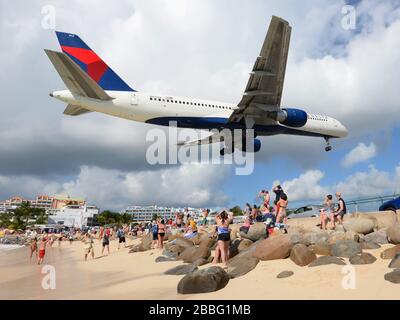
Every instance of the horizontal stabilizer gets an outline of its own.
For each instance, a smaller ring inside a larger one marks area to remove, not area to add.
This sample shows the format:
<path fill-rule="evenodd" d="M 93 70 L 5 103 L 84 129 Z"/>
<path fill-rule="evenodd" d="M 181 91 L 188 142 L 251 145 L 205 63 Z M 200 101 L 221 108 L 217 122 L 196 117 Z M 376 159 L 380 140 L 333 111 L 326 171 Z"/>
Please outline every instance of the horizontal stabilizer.
<path fill-rule="evenodd" d="M 79 106 L 69 104 L 64 111 L 63 114 L 73 116 L 83 115 L 82 114 L 93 112 L 91 110 L 85 109 Z"/>
<path fill-rule="evenodd" d="M 45 49 L 46 53 L 68 89 L 75 95 L 79 95 L 95 99 L 104 100 L 110 100 L 112 99 L 99 85 L 76 64 L 71 58 L 64 53 Z"/>

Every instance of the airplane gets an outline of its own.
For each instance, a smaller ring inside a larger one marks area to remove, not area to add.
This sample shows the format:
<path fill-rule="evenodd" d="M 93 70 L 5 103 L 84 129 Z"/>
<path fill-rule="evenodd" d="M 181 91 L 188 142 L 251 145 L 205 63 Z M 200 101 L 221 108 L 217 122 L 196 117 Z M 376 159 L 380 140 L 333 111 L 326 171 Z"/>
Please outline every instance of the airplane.
<path fill-rule="evenodd" d="M 68 104 L 64 111 L 65 115 L 76 116 L 92 112 L 98 112 L 117 117 L 156 125 L 167 126 L 174 120 L 177 127 L 184 128 L 201 129 L 213 132 L 211 136 L 192 141 L 177 143 L 186 146 L 208 144 L 216 141 L 227 142 L 222 135 L 215 140 L 215 135 L 224 130 L 242 129 L 243 134 L 223 146 L 220 152 L 221 156 L 233 152 L 237 149 L 247 152 L 244 142 L 248 129 L 253 129 L 254 136 L 252 152 L 259 152 L 262 142 L 256 137 L 283 134 L 325 138 L 326 145 L 325 151 L 331 151 L 330 139 L 347 137 L 348 132 L 344 125 L 334 118 L 324 115 L 311 114 L 301 109 L 280 106 L 291 32 L 291 27 L 287 21 L 273 15 L 260 53 L 257 57 L 247 83 L 245 90 L 239 103 L 229 103 L 186 97 L 145 93 L 135 90 L 120 78 L 78 35 L 56 31 L 57 36 L 62 52 L 45 49 L 46 53 L 68 90 L 50 92 L 50 96 Z"/>

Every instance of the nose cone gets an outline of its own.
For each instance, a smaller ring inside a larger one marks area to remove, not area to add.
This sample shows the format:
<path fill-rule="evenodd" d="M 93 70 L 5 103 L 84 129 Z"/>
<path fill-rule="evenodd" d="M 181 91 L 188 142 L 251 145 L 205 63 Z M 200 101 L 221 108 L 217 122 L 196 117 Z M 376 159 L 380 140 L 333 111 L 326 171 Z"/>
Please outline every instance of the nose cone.
<path fill-rule="evenodd" d="M 340 127 L 340 131 L 341 137 L 347 137 L 348 135 L 348 131 L 346 127 L 344 125 L 340 124 L 339 129 Z"/>
<path fill-rule="evenodd" d="M 51 97 L 53 97 L 53 92 L 50 92 L 49 95 Z"/>

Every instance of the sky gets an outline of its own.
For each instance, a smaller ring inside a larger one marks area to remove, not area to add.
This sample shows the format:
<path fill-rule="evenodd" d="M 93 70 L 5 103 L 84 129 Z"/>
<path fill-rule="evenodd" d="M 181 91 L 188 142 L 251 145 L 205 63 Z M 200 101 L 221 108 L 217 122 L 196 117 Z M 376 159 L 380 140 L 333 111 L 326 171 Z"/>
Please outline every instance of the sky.
<path fill-rule="evenodd" d="M 254 202 L 258 192 L 281 183 L 292 205 L 303 202 L 321 203 L 325 194 L 341 191 L 346 199 L 400 192 L 399 110 L 400 56 L 400 1 L 332 1 L 328 0 L 284 1 L 244 1 L 135 0 L 122 0 L 117 3 L 90 0 L 54 1 L 0 1 L 0 90 L 2 99 L 0 106 L 0 201 L 15 195 L 32 198 L 39 194 L 67 193 L 73 196 L 84 197 L 101 208 L 119 210 L 129 205 L 151 205 L 209 207 L 230 207 Z M 192 97 L 238 103 L 246 86 L 248 75 L 259 52 L 272 14 L 288 20 L 292 27 L 291 40 L 282 100 L 282 105 L 337 118 L 349 129 L 349 136 L 344 139 L 332 140 L 333 150 L 326 154 L 323 139 L 292 136 L 263 137 L 261 151 L 255 154 L 255 170 L 250 176 L 235 175 L 235 165 L 196 163 L 152 166 L 146 160 L 146 134 L 153 126 L 95 113 L 74 117 L 63 116 L 64 104 L 49 97 L 48 93 L 65 87 L 44 52 L 45 48 L 60 50 L 53 30 L 47 27 L 49 11 L 53 13 L 56 30 L 79 34 L 84 41 L 133 88 L 142 92 Z M 344 6 L 350 4 L 355 10 L 355 28 L 343 28 Z"/>

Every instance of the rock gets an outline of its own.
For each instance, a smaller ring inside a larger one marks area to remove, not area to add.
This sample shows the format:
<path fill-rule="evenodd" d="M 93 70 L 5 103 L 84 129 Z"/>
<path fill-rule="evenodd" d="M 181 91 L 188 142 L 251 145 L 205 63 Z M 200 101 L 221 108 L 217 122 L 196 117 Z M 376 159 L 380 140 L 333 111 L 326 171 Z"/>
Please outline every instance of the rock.
<path fill-rule="evenodd" d="M 400 269 L 396 269 L 393 271 L 385 274 L 384 279 L 388 281 L 396 284 L 400 283 Z"/>
<path fill-rule="evenodd" d="M 378 223 L 377 227 L 379 231 L 379 229 L 386 228 L 391 226 L 398 221 L 398 219 L 393 211 L 381 211 L 377 212 L 369 213 L 368 215 L 376 218 Z"/>
<path fill-rule="evenodd" d="M 360 244 L 355 242 L 351 240 L 341 240 L 343 241 L 339 241 L 332 245 L 331 250 L 331 254 L 332 256 L 341 257 L 345 257 L 349 258 L 362 252 Z"/>
<path fill-rule="evenodd" d="M 241 226 L 241 224 L 233 224 L 231 225 L 230 226 L 230 236 L 231 240 L 233 240 L 237 239 L 240 232 L 239 231 L 239 230 Z"/>
<path fill-rule="evenodd" d="M 207 259 L 211 254 L 210 244 L 213 243 L 213 240 L 208 238 L 204 240 L 200 243 L 199 247 L 194 246 L 190 247 L 187 247 L 183 252 L 179 254 L 178 259 L 178 260 L 182 260 L 185 262 L 191 263 L 201 258 Z"/>
<path fill-rule="evenodd" d="M 313 261 L 317 259 L 317 257 L 313 251 L 303 244 L 295 244 L 291 250 L 290 257 L 290 258 L 294 263 L 300 266 L 305 266 L 309 264 Z"/>
<path fill-rule="evenodd" d="M 400 224 L 398 221 L 397 223 L 388 228 L 386 232 L 387 234 L 388 241 L 393 244 L 400 244 Z"/>
<path fill-rule="evenodd" d="M 350 219 L 348 219 L 343 222 L 343 226 L 346 231 L 352 231 L 356 233 L 367 234 L 373 232 L 375 228 L 377 228 L 378 223 L 377 222 L 376 218 L 372 217 L 368 218 L 364 216 L 352 217 L 350 215 Z"/>
<path fill-rule="evenodd" d="M 209 263 L 209 260 L 204 258 L 200 258 L 196 260 L 192 263 L 193 265 L 198 267 L 199 266 L 205 265 L 205 264 Z"/>
<path fill-rule="evenodd" d="M 229 257 L 232 258 L 242 251 L 245 250 L 253 244 L 253 243 L 251 240 L 247 239 L 236 239 L 232 241 L 230 246 L 229 249 Z"/>
<path fill-rule="evenodd" d="M 286 278 L 291 276 L 295 273 L 292 271 L 284 271 L 280 272 L 277 276 L 277 278 L 281 279 L 282 278 Z"/>
<path fill-rule="evenodd" d="M 182 275 L 191 273 L 198 270 L 198 267 L 192 264 L 183 264 L 185 265 L 180 265 L 170 269 L 164 272 L 164 274 L 169 275 Z"/>
<path fill-rule="evenodd" d="M 251 225 L 249 230 L 247 233 L 241 232 L 240 231 L 240 236 L 243 238 L 248 239 L 254 242 L 260 239 L 264 239 L 267 235 L 266 226 L 264 223 L 261 222 L 257 222 L 252 225 Z"/>
<path fill-rule="evenodd" d="M 288 235 L 281 234 L 274 237 L 266 239 L 260 242 L 256 247 L 254 251 L 253 256 L 261 260 L 265 260 L 282 259 L 287 258 L 290 254 L 293 245 Z"/>
<path fill-rule="evenodd" d="M 322 256 L 320 257 L 319 257 L 308 265 L 309 267 L 313 267 L 318 266 L 331 264 L 342 265 L 346 265 L 346 263 L 341 259 L 337 257 L 327 256 Z"/>
<path fill-rule="evenodd" d="M 388 267 L 391 268 L 396 268 L 396 269 L 400 268 L 400 253 L 397 253 L 396 255 L 391 261 Z"/>
<path fill-rule="evenodd" d="M 397 245 L 390 248 L 386 249 L 382 252 L 381 251 L 380 257 L 383 259 L 392 259 L 397 255 L 395 254 L 400 253 L 400 245 Z"/>
<path fill-rule="evenodd" d="M 168 258 L 176 260 L 176 259 L 178 255 L 178 253 L 171 251 L 167 249 L 164 249 L 162 253 L 164 257 L 165 255 Z"/>
<path fill-rule="evenodd" d="M 300 233 L 292 233 L 294 234 L 289 234 L 290 240 L 294 245 L 297 244 L 302 243 L 303 241 L 303 235 Z"/>
<path fill-rule="evenodd" d="M 231 278 L 236 278 L 246 274 L 255 268 L 259 261 L 259 259 L 253 256 L 253 254 L 259 242 L 255 243 L 246 250 L 242 251 L 233 258 L 229 260 L 228 265 L 228 273 Z"/>
<path fill-rule="evenodd" d="M 168 257 L 162 256 L 160 256 L 156 258 L 155 261 L 156 263 L 161 262 L 176 261 L 176 259 Z"/>
<path fill-rule="evenodd" d="M 327 232 L 323 231 L 319 230 L 321 231 L 305 233 L 303 236 L 303 238 L 302 243 L 308 246 L 313 244 L 322 243 L 326 242 L 328 240 L 329 236 L 329 235 Z"/>
<path fill-rule="evenodd" d="M 189 240 L 184 238 L 179 237 L 181 238 L 177 238 L 172 242 L 170 242 L 165 245 L 165 249 L 163 253 L 164 255 L 169 256 L 177 256 L 181 254 L 186 248 L 193 248 L 194 244 Z"/>
<path fill-rule="evenodd" d="M 372 254 L 368 253 L 363 253 L 350 257 L 350 259 L 349 260 L 351 264 L 356 265 L 370 264 L 374 263 L 377 259 Z"/>
<path fill-rule="evenodd" d="M 228 284 L 229 280 L 229 276 L 222 268 L 214 266 L 206 269 L 198 270 L 194 272 L 188 274 L 183 277 L 178 284 L 177 289 L 178 293 L 183 294 L 201 293 L 212 292 L 219 290 L 223 288 Z"/>
<path fill-rule="evenodd" d="M 364 251 L 365 248 L 366 250 L 371 249 L 378 249 L 382 247 L 378 244 L 374 242 L 370 241 L 371 242 L 363 242 L 361 243 L 361 247 Z"/>
<path fill-rule="evenodd" d="M 312 245 L 309 247 L 311 251 L 313 251 L 316 255 L 320 255 L 329 256 L 330 254 L 331 249 L 331 245 L 327 243 L 321 243 L 313 245 Z"/>
<path fill-rule="evenodd" d="M 143 249 L 143 251 L 149 250 L 151 249 L 151 245 L 153 240 L 152 237 L 152 233 L 148 233 L 142 238 L 141 245 Z"/>
<path fill-rule="evenodd" d="M 332 245 L 339 241 L 347 240 L 345 232 L 337 231 L 336 231 L 331 234 L 330 234 L 328 239 L 327 242 L 328 244 Z"/>
<path fill-rule="evenodd" d="M 379 244 L 388 244 L 386 232 L 385 230 L 379 230 L 366 235 L 365 234 L 364 241 L 369 242 L 373 242 Z"/>

